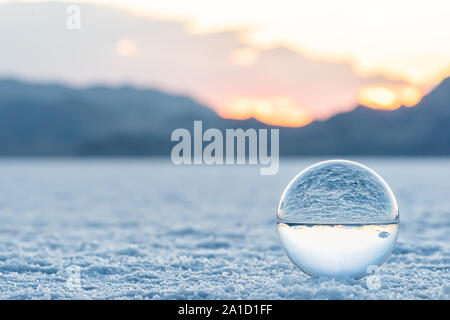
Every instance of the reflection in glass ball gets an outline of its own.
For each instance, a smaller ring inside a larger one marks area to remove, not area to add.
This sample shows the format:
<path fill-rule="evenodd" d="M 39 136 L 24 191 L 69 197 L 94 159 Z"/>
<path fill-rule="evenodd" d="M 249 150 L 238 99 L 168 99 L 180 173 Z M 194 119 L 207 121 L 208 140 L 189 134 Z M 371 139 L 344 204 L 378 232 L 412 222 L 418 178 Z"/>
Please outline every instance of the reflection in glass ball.
<path fill-rule="evenodd" d="M 288 185 L 282 195 L 278 209 L 278 231 L 283 246 L 290 259 L 306 273 L 315 276 L 325 276 L 337 278 L 359 278 L 368 273 L 373 266 L 379 266 L 393 250 L 398 234 L 399 215 L 396 199 L 386 182 L 374 171 L 358 163 L 344 160 L 330 160 L 315 164 L 302 171 Z"/>

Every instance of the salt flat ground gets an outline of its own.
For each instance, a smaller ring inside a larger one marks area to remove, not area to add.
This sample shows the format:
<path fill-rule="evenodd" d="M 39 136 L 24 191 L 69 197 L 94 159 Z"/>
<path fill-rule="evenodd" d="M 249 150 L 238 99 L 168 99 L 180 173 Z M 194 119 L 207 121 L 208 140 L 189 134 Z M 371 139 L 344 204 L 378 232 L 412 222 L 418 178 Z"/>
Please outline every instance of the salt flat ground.
<path fill-rule="evenodd" d="M 289 261 L 282 249 L 276 232 L 275 217 L 278 201 L 285 186 L 297 172 L 320 159 L 299 159 L 281 160 L 279 173 L 275 176 L 261 176 L 255 166 L 176 167 L 168 161 L 147 159 L 83 160 L 0 160 L 0 298 L 19 299 L 265 299 L 450 299 L 450 159 L 407 158 L 349 158 L 362 162 L 379 172 L 391 186 L 399 203 L 401 223 L 399 239 L 394 252 L 375 274 L 359 280 L 342 280 L 311 278 L 303 273 Z"/>

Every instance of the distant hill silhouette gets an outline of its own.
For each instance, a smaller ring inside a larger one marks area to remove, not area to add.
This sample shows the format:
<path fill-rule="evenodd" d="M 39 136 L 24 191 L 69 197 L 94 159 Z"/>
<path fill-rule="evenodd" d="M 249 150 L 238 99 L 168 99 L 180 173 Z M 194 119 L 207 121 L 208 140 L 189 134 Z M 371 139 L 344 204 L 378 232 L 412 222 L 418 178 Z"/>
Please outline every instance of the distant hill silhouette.
<path fill-rule="evenodd" d="M 303 128 L 295 129 L 283 129 L 283 135 L 284 139 L 280 139 L 281 148 L 285 154 L 300 154 L 323 155 L 329 154 L 340 155 L 350 154 L 355 155 L 450 155 L 450 78 L 447 78 L 429 94 L 422 99 L 417 105 L 411 108 L 403 107 L 393 111 L 376 110 L 360 106 L 350 112 L 339 114 L 325 121 L 316 121 Z"/>
<path fill-rule="evenodd" d="M 254 119 L 242 121 L 223 119 L 213 111 L 188 97 L 172 95 L 157 90 L 126 87 L 93 87 L 85 89 L 77 89 L 51 84 L 34 84 L 5 79 L 0 81 L 0 155 L 19 156 L 69 156 L 118 155 L 122 156 L 159 155 L 169 155 L 174 143 L 170 141 L 171 132 L 176 128 L 192 129 L 194 120 L 203 120 L 204 128 L 273 128 Z M 447 78 L 416 106 L 412 108 L 401 108 L 394 111 L 375 110 L 360 106 L 350 112 L 339 114 L 325 121 L 316 121 L 303 128 L 280 128 L 280 153 L 286 155 L 450 155 L 450 78 Z"/>

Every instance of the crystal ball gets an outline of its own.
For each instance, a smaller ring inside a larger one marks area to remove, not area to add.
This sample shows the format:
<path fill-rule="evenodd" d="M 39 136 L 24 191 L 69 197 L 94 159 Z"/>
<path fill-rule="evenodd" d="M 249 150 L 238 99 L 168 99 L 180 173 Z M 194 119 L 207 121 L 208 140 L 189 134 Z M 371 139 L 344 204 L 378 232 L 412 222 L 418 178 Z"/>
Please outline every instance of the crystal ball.
<path fill-rule="evenodd" d="M 346 160 L 330 160 L 317 163 L 305 169 L 292 179 L 282 194 L 277 213 L 277 228 L 282 245 L 289 258 L 302 270 L 309 275 L 337 278 L 362 278 L 375 266 L 381 265 L 392 251 L 397 240 L 399 225 L 399 215 L 398 206 L 394 195 L 387 183 L 373 170 L 361 164 Z"/>

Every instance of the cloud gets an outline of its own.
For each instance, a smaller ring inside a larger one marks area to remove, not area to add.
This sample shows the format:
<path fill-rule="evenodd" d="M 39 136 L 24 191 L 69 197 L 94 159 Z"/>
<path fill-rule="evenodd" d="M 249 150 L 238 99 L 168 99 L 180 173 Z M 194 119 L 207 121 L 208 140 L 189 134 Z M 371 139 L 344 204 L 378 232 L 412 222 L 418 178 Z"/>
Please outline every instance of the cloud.
<path fill-rule="evenodd" d="M 98 83 L 121 84 L 126 83 L 146 87 L 151 86 L 178 93 L 189 94 L 224 114 L 234 116 L 227 108 L 235 108 L 247 101 L 251 109 L 257 109 L 262 101 L 261 111 L 248 114 L 254 116 L 276 118 L 279 124 L 293 115 L 302 116 L 303 121 L 309 117 L 324 118 L 341 111 L 357 106 L 359 89 L 373 85 L 403 85 L 381 77 L 361 77 L 354 72 L 349 64 L 328 62 L 309 58 L 287 48 L 281 47 L 263 50 L 249 47 L 241 42 L 239 30 L 201 34 L 191 34 L 183 23 L 140 16 L 106 6 L 81 4 L 81 30 L 69 30 L 66 26 L 66 3 L 11 3 L 0 5 L 2 50 L 0 62 L 0 74 L 39 80 L 56 80 L 81 85 Z"/>

